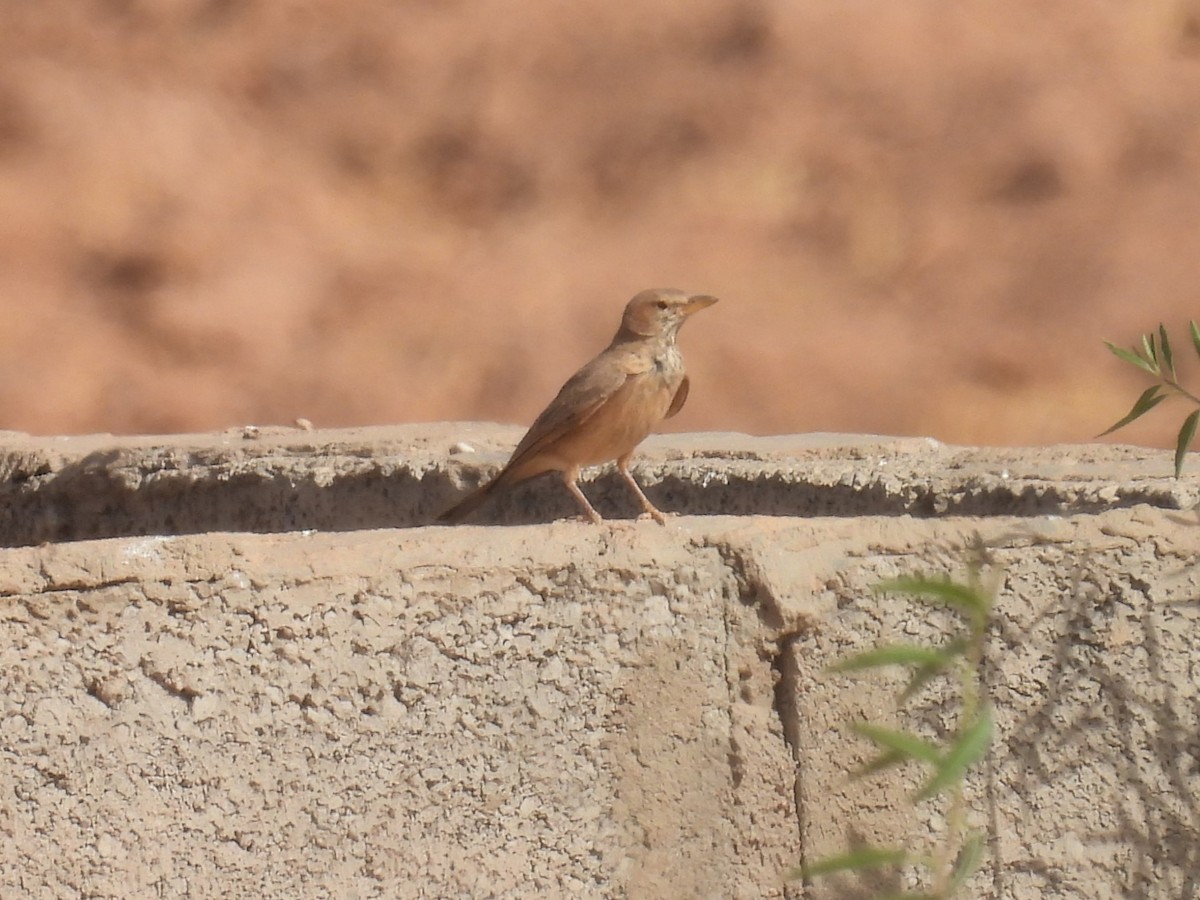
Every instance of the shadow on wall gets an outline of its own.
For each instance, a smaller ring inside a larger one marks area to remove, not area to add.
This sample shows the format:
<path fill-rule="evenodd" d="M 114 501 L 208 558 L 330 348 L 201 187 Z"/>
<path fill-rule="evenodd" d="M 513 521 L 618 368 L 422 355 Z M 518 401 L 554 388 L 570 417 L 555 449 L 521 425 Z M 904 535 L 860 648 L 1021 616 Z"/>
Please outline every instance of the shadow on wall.
<path fill-rule="evenodd" d="M 306 530 L 341 531 L 433 525 L 436 516 L 493 470 L 485 466 L 418 462 L 369 455 L 271 454 L 233 461 L 215 452 L 160 448 L 150 451 L 104 450 L 56 467 L 34 456 L 7 460 L 8 478 L 0 483 L 0 546 L 115 537 L 232 531 L 270 533 Z M 635 469 L 650 499 L 664 511 L 688 515 L 844 516 L 1027 516 L 1092 512 L 1144 503 L 1161 506 L 1171 501 L 1152 485 L 1133 485 L 1103 499 L 1071 482 L 948 483 L 930 478 L 906 480 L 898 491 L 894 474 L 821 483 L 787 467 L 764 465 L 722 471 L 720 478 L 685 463 Z M 579 510 L 556 476 L 548 474 L 517 486 L 493 499 L 471 521 L 477 525 L 520 525 L 575 517 Z M 641 511 L 620 476 L 607 469 L 581 485 L 604 517 L 635 518 Z"/>
<path fill-rule="evenodd" d="M 1178 668 L 1190 656 L 1186 635 L 1195 628 L 1195 618 L 1182 615 L 1179 601 L 1162 603 L 1162 590 L 1133 575 L 1103 581 L 1092 573 L 1098 569 L 1087 556 L 1062 573 L 1065 583 L 1044 592 L 1052 598 L 1026 631 L 999 617 L 991 659 L 1002 667 L 1016 663 L 1041 684 L 1034 698 L 1006 727 L 1002 749 L 1015 751 L 1016 758 L 998 761 L 1007 781 L 1003 797 L 993 788 L 991 802 L 1021 808 L 1017 821 L 1035 821 L 1048 814 L 1056 819 L 1069 857 L 1073 845 L 1104 841 L 1125 849 L 1121 895 L 1144 900 L 1166 896 L 1200 897 L 1200 796 L 1197 792 L 1195 748 L 1200 746 L 1200 727 L 1194 697 L 1181 696 Z M 1005 878 L 1025 874 L 1056 893 L 1077 888 L 1068 867 L 1043 858 L 1004 859 Z M 1065 794 L 1075 799 L 1078 807 L 1041 810 L 1037 797 Z M 1182 872 L 1181 891 L 1161 883 L 1155 873 Z M 1016 662 L 1033 651 L 1040 657 Z"/>

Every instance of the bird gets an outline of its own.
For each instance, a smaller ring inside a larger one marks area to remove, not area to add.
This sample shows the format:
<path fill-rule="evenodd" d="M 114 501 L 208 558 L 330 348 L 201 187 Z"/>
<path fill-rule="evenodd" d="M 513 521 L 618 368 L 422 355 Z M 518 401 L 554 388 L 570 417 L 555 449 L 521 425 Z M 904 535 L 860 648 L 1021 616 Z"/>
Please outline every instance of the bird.
<path fill-rule="evenodd" d="M 676 339 L 680 327 L 691 315 L 718 302 L 716 297 L 702 294 L 690 295 L 678 289 L 648 289 L 636 294 L 625 306 L 620 326 L 608 347 L 569 378 L 554 399 L 534 421 L 503 468 L 495 476 L 437 517 L 441 523 L 461 522 L 496 492 L 550 471 L 558 472 L 587 520 L 599 525 L 603 520 L 576 483 L 582 468 L 615 460 L 618 472 L 634 492 L 646 515 L 665 526 L 667 517 L 648 500 L 628 468 L 635 449 L 662 421 L 679 413 L 687 399 L 690 384 Z"/>

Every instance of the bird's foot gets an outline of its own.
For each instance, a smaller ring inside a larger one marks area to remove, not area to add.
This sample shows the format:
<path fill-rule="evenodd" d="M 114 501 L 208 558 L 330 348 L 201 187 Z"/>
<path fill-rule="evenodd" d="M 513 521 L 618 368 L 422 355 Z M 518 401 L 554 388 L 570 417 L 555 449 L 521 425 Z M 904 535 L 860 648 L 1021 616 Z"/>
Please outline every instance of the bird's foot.
<path fill-rule="evenodd" d="M 642 514 L 638 516 L 638 521 L 643 521 L 651 518 L 661 526 L 666 526 L 669 519 L 677 518 L 675 514 L 667 514 L 653 507 L 649 507 Z"/>

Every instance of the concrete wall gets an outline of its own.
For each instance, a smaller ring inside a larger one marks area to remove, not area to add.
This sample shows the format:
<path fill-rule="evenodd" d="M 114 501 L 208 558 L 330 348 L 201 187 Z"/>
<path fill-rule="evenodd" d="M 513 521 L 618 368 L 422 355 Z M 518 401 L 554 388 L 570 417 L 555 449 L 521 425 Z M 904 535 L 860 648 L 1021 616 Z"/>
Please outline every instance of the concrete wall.
<path fill-rule="evenodd" d="M 936 836 L 942 811 L 905 803 L 919 772 L 849 782 L 844 773 L 870 751 L 847 727 L 854 718 L 890 716 L 895 679 L 828 675 L 829 662 L 883 640 L 936 640 L 950 624 L 941 613 L 869 591 L 878 579 L 913 571 L 960 573 L 972 535 L 980 534 L 1003 576 L 986 668 L 987 691 L 997 710 L 998 743 L 971 783 L 971 817 L 990 829 L 989 858 L 969 894 L 986 897 L 1188 897 L 1200 893 L 1200 519 L 1200 478 L 1169 479 L 1169 454 L 1097 445 L 1008 451 L 947 448 L 930 441 L 821 436 L 762 439 L 693 434 L 652 440 L 639 473 L 656 503 L 685 514 L 670 523 L 548 521 L 572 509 L 561 485 L 540 481 L 502 499 L 481 518 L 508 527 L 427 528 L 434 513 L 502 457 L 519 432 L 485 426 L 441 426 L 324 433 L 290 431 L 133 439 L 4 437 L 0 452 L 0 720 L 0 896 L 489 896 L 690 897 L 865 896 L 889 884 L 784 885 L 785 870 L 861 837 Z M 915 703 L 918 726 L 933 735 L 953 727 L 953 702 L 935 689 Z M 635 509 L 614 477 L 584 485 L 603 514 L 628 515 Z"/>

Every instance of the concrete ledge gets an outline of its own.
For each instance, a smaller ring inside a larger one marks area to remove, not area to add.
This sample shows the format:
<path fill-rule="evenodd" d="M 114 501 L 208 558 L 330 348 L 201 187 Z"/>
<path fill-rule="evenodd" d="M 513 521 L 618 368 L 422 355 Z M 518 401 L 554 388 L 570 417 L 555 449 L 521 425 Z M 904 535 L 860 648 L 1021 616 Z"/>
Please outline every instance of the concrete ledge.
<path fill-rule="evenodd" d="M 0 759 L 8 789 L 0 793 L 0 895 L 772 897 L 852 895 L 893 885 L 784 886 L 785 869 L 861 836 L 937 833 L 936 806 L 909 820 L 904 798 L 917 773 L 848 784 L 844 772 L 865 754 L 845 726 L 889 709 L 894 681 L 827 676 L 828 662 L 883 639 L 937 639 L 945 619 L 868 589 L 881 578 L 915 570 L 960 572 L 963 548 L 979 533 L 1005 572 L 987 674 L 1001 737 L 975 788 L 972 813 L 994 828 L 989 864 L 972 887 L 972 896 L 1188 896 L 1199 870 L 1200 694 L 1193 661 L 1200 658 L 1200 524 L 1192 512 L 1200 480 L 1171 480 L 1169 453 L 1100 446 L 971 451 L 913 439 L 662 437 L 648 449 L 641 473 L 664 506 L 691 512 L 732 505 L 747 515 L 685 515 L 667 526 L 619 521 L 599 528 L 569 520 L 514 527 L 368 529 L 364 523 L 418 526 L 503 453 L 518 431 L 442 425 L 377 431 L 122 439 L 10 437 L 4 444 L 5 543 L 57 542 L 0 549 Z M 571 508 L 551 481 L 497 505 L 493 520 L 546 517 Z M 954 726 L 946 698 L 933 690 L 915 709 L 931 735 Z M 604 511 L 633 510 L 603 478 L 588 488 Z M 838 514 L 798 518 L 780 511 L 825 503 Z M 228 533 L 209 526 L 223 520 L 264 534 Z M 949 516 L 937 511 L 992 506 L 996 512 Z M 477 445 L 477 453 L 448 455 L 455 440 Z"/>
<path fill-rule="evenodd" d="M 523 432 L 519 428 L 461 423 L 312 432 L 281 428 L 215 434 L 118 438 L 108 435 L 42 438 L 0 432 L 0 546 L 106 537 L 222 531 L 281 532 L 300 530 L 338 531 L 425 526 L 458 495 L 501 465 Z M 1108 445 L 1070 445 L 1033 449 L 950 447 L 929 439 L 825 435 L 758 437 L 737 434 L 667 435 L 647 440 L 634 468 L 652 500 L 667 510 L 692 515 L 841 516 L 970 516 L 1071 514 L 1146 504 L 1167 509 L 1188 509 L 1200 502 L 1197 479 L 1174 480 L 1168 453 Z M 529 524 L 576 514 L 574 504 L 551 475 L 514 489 L 480 511 L 481 524 Z M 584 487 L 604 515 L 627 519 L 640 511 L 615 473 L 599 469 Z"/>

